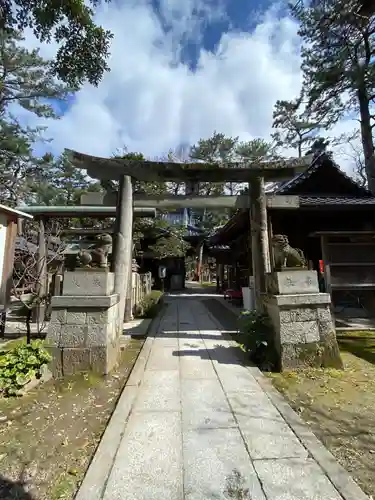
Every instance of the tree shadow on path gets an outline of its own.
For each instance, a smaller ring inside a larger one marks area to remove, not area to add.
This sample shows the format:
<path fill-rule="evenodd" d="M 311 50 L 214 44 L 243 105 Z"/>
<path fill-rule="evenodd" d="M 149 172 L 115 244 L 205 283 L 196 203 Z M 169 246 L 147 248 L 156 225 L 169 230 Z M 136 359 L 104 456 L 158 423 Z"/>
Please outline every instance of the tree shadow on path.
<path fill-rule="evenodd" d="M 22 482 L 15 482 L 10 480 L 6 478 L 0 474 L 0 496 L 1 500 L 38 500 L 25 490 L 25 484 Z"/>
<path fill-rule="evenodd" d="M 190 349 L 177 350 L 172 352 L 172 355 L 180 357 L 187 356 L 194 356 L 199 357 L 203 360 L 207 360 L 216 361 L 221 364 L 240 365 L 252 365 L 248 358 L 247 360 L 239 347 L 225 346 L 217 344 L 214 348 Z"/>

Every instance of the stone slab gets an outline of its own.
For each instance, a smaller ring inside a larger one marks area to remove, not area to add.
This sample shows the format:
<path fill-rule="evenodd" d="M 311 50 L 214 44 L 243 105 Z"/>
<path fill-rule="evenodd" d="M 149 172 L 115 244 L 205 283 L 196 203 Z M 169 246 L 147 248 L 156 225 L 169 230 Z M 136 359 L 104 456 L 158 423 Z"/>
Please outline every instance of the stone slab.
<path fill-rule="evenodd" d="M 238 470 L 244 482 L 243 488 L 249 490 L 249 495 L 241 498 L 251 498 L 251 500 L 266 500 L 259 481 L 250 460 L 238 429 L 232 428 L 230 429 L 204 429 L 184 431 L 183 438 L 184 472 L 184 484 L 185 500 L 199 500 L 218 499 L 222 500 L 229 498 L 225 493 L 229 478 L 233 475 L 234 470 Z"/>
<path fill-rule="evenodd" d="M 134 411 L 140 412 L 149 411 L 157 412 L 158 411 L 164 412 L 169 411 L 181 411 L 180 392 L 180 388 L 179 379 L 171 378 L 166 380 L 164 384 L 159 386 L 148 384 L 141 384 L 138 396 L 134 406 Z"/>
<path fill-rule="evenodd" d="M 251 418 L 242 415 L 237 412 L 236 417 L 250 455 L 253 460 L 266 459 L 276 459 L 290 457 L 307 457 L 307 452 L 289 426 L 276 415 L 262 416 L 258 418 Z"/>
<path fill-rule="evenodd" d="M 178 338 L 176 337 L 168 338 L 170 337 L 161 337 L 157 336 L 155 340 L 157 347 L 173 347 L 176 351 L 178 350 L 179 342 Z"/>
<path fill-rule="evenodd" d="M 254 466 L 261 481 L 268 500 L 342 500 L 342 498 L 318 465 L 311 459 L 305 459 L 287 458 L 279 460 L 258 460 L 254 462 Z"/>
<path fill-rule="evenodd" d="M 285 323 L 281 323 L 280 328 L 280 340 L 281 344 L 296 344 L 318 342 L 320 337 L 318 322 L 316 321 L 308 321 Z"/>
<path fill-rule="evenodd" d="M 121 442 L 122 437 L 131 409 L 137 393 L 136 387 L 125 387 L 121 395 L 117 405 L 103 436 L 97 449 L 93 459 L 76 496 L 74 500 L 98 500 L 102 498 L 102 494 L 103 486 L 106 482 L 108 477 L 119 446 Z"/>
<path fill-rule="evenodd" d="M 146 385 L 159 387 L 171 383 L 178 385 L 180 382 L 180 375 L 179 370 L 146 370 L 142 382 L 143 387 Z"/>
<path fill-rule="evenodd" d="M 83 324 L 84 325 L 64 325 L 61 327 L 59 347 L 63 347 L 87 347 L 85 346 L 87 336 L 88 326 Z"/>
<path fill-rule="evenodd" d="M 101 346 L 105 346 L 109 343 L 114 342 L 116 335 L 116 328 L 114 323 L 111 325 L 87 325 L 87 347 Z"/>
<path fill-rule="evenodd" d="M 156 339 L 152 351 L 148 360 L 146 370 L 179 370 L 179 356 L 177 355 L 178 351 L 173 347 L 167 347 L 159 346 Z"/>
<path fill-rule="evenodd" d="M 102 500 L 183 500 L 183 479 L 181 417 L 179 412 L 164 412 L 132 413 L 123 438 L 118 450 L 117 456 L 107 483 Z"/>
<path fill-rule="evenodd" d="M 60 339 L 61 335 L 62 325 L 61 323 L 51 323 L 51 321 L 48 325 L 46 338 L 44 344 L 45 346 L 52 347 L 59 346 L 60 344 Z"/>
<path fill-rule="evenodd" d="M 331 298 L 329 293 L 321 293 L 297 294 L 293 294 L 277 295 L 272 295 L 270 299 L 271 305 L 273 301 L 280 307 L 296 306 L 300 306 L 307 305 L 305 306 L 318 305 L 329 305 L 331 302 Z"/>
<path fill-rule="evenodd" d="M 119 299 L 119 294 L 113 294 L 106 296 L 96 296 L 92 295 L 80 296 L 56 296 L 52 297 L 51 304 L 52 308 L 74 308 L 82 310 L 88 308 L 108 308 L 113 306 L 118 303 Z"/>
<path fill-rule="evenodd" d="M 91 369 L 90 349 L 84 348 L 64 348 L 62 351 L 62 355 L 63 375 L 72 375 L 83 372 L 90 371 Z"/>
<path fill-rule="evenodd" d="M 202 359 L 200 355 L 194 356 L 180 356 L 180 363 L 181 379 L 217 379 L 217 376 L 209 357 L 206 349 L 198 351 L 206 355 L 206 359 Z"/>
<path fill-rule="evenodd" d="M 51 311 L 51 316 L 50 320 L 49 325 L 58 323 L 63 324 L 65 324 L 66 323 L 67 311 L 66 309 L 56 309 Z M 53 296 L 52 299 L 53 301 Z"/>
<path fill-rule="evenodd" d="M 110 272 L 87 270 L 89 271 L 81 270 L 77 272 L 70 272 L 68 271 L 64 273 L 63 291 L 63 295 L 70 296 L 74 295 L 77 296 L 85 296 L 89 295 L 96 296 L 104 296 L 113 294 L 114 290 L 114 273 Z"/>
<path fill-rule="evenodd" d="M 191 338 L 191 339 L 182 337 L 184 338 L 178 338 L 179 342 L 179 350 L 181 351 L 181 355 L 188 355 L 190 350 L 191 351 L 191 355 L 199 354 L 199 351 L 203 351 L 206 350 L 206 346 L 204 341 L 200 338 Z"/>
<path fill-rule="evenodd" d="M 251 390 L 247 391 L 243 387 L 239 387 L 238 390 L 232 391 L 228 391 L 226 395 L 233 412 L 237 419 L 242 417 L 246 419 L 255 418 L 260 418 L 271 419 L 283 423 L 284 421 L 281 415 L 267 396 L 258 385 L 258 391 Z"/>
<path fill-rule="evenodd" d="M 226 392 L 235 391 L 240 391 L 251 392 L 259 394 L 260 390 L 260 386 L 246 367 L 239 364 L 222 364 L 218 362 L 214 362 L 213 364 L 223 387 Z"/>
<path fill-rule="evenodd" d="M 319 287 L 317 273 L 316 271 L 304 270 L 287 270 L 274 273 L 274 279 L 278 294 L 282 295 L 289 294 L 307 294 L 319 292 Z"/>
<path fill-rule="evenodd" d="M 219 381 L 215 379 L 202 380 L 198 379 L 192 380 L 186 379 L 181 381 L 182 420 L 184 428 L 216 428 L 237 427 L 237 423 L 234 419 L 232 412 L 225 394 Z"/>
<path fill-rule="evenodd" d="M 66 316 L 66 324 L 69 325 L 84 325 L 86 322 L 87 314 L 88 313 L 79 311 L 79 312 L 68 310 Z"/>
<path fill-rule="evenodd" d="M 89 308 L 86 314 L 86 320 L 87 324 L 92 325 L 102 325 L 107 324 L 116 319 L 117 313 L 117 307 L 113 306 L 115 307 L 107 308 L 109 309 L 101 308 L 95 309 Z"/>

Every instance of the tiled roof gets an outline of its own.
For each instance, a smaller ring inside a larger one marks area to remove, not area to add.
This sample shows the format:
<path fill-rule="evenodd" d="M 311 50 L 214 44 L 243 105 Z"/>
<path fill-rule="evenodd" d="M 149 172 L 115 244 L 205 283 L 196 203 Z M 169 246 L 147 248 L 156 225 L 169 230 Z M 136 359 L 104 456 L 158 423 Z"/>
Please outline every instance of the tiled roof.
<path fill-rule="evenodd" d="M 266 183 L 265 188 L 266 195 L 285 195 L 293 193 L 294 188 L 298 186 L 320 168 L 329 167 L 337 170 L 340 175 L 355 188 L 354 191 L 358 196 L 342 196 L 333 194 L 321 195 L 299 194 L 300 206 L 308 208 L 308 207 L 331 206 L 342 207 L 349 206 L 353 207 L 368 206 L 375 206 L 375 198 L 370 191 L 356 183 L 353 179 L 343 172 L 328 154 L 322 154 L 316 158 L 306 170 L 288 181 L 270 182 Z M 220 234 L 233 229 L 249 216 L 243 211 L 239 209 L 224 226 L 219 228 L 210 236 L 210 241 L 216 241 Z"/>
<path fill-rule="evenodd" d="M 15 240 L 15 251 L 28 253 L 29 254 L 36 254 L 38 250 L 38 245 L 37 245 L 32 242 L 27 240 L 25 237 L 21 236 L 17 236 Z M 48 256 L 50 257 L 54 257 L 58 258 L 61 253 L 63 252 L 59 251 L 55 251 L 52 249 L 48 248 Z"/>
<path fill-rule="evenodd" d="M 209 249 L 215 251 L 227 251 L 231 249 L 232 248 L 228 245 L 221 244 L 217 245 L 209 245 Z"/>
<path fill-rule="evenodd" d="M 276 185 L 272 191 L 265 191 L 267 192 L 271 192 L 274 194 L 288 194 L 289 190 L 299 185 L 308 178 L 321 167 L 329 162 L 329 166 L 335 168 L 340 174 L 343 177 L 352 184 L 352 186 L 361 191 L 364 196 L 371 196 L 371 193 L 366 188 L 362 187 L 343 171 L 340 168 L 332 159 L 323 154 L 319 157 L 315 159 L 311 165 L 305 171 L 300 173 L 290 180 L 285 182 L 275 183 Z"/>
<path fill-rule="evenodd" d="M 300 196 L 300 206 L 316 206 L 323 205 L 327 206 L 340 205 L 340 206 L 347 205 L 353 206 L 370 205 L 375 205 L 375 197 L 364 198 L 344 197 L 338 197 L 308 196 Z"/>

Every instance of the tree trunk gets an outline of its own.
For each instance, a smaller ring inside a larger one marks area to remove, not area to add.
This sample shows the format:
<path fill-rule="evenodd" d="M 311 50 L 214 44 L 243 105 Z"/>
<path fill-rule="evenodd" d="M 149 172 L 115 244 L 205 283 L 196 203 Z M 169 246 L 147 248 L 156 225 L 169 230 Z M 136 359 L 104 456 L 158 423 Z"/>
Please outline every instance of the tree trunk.
<path fill-rule="evenodd" d="M 302 137 L 299 133 L 298 136 L 299 134 L 298 147 L 298 157 L 301 158 L 302 156 Z"/>
<path fill-rule="evenodd" d="M 36 286 L 37 304 L 39 305 L 34 309 L 35 321 L 37 324 L 38 333 L 40 333 L 45 320 L 46 298 L 48 292 L 47 287 L 48 274 L 47 271 L 47 252 L 48 252 L 45 233 L 45 220 L 42 216 L 39 220 L 38 251 Z"/>
<path fill-rule="evenodd" d="M 27 344 L 30 344 L 31 342 L 31 328 L 32 312 L 33 310 L 28 308 L 27 310 L 26 321 L 26 334 Z M 38 310 L 38 307 L 37 308 Z"/>
<path fill-rule="evenodd" d="M 366 177 L 368 182 L 368 189 L 375 195 L 375 167 L 374 146 L 373 142 L 369 104 L 367 93 L 365 89 L 358 89 L 358 98 L 360 111 L 361 125 L 361 137 L 364 156 Z"/>
<path fill-rule="evenodd" d="M 7 312 L 3 311 L 0 316 L 0 338 L 5 338 L 6 319 L 6 313 Z"/>

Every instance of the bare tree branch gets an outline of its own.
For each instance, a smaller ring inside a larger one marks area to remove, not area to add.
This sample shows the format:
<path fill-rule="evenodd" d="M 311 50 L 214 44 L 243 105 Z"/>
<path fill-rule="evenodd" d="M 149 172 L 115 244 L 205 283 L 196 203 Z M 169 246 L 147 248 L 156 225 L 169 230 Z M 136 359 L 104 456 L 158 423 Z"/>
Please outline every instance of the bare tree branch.
<path fill-rule="evenodd" d="M 34 223 L 25 224 L 22 237 L 18 237 L 15 254 L 13 276 L 13 287 L 12 292 L 14 297 L 16 297 L 27 310 L 26 325 L 28 340 L 31 334 L 31 318 L 33 310 L 48 305 L 51 297 L 49 290 L 47 288 L 47 277 L 52 265 L 57 270 L 62 264 L 64 257 L 65 244 L 60 238 L 63 228 L 60 222 L 53 219 L 49 219 L 45 232 L 46 251 L 44 258 L 39 251 L 38 242 L 38 230 Z M 45 327 L 44 321 L 36 326 L 39 334 Z"/>

